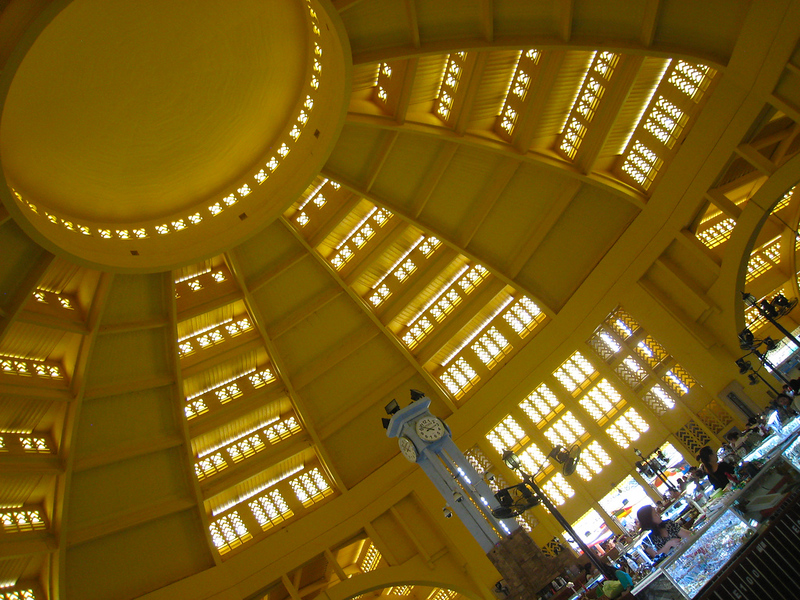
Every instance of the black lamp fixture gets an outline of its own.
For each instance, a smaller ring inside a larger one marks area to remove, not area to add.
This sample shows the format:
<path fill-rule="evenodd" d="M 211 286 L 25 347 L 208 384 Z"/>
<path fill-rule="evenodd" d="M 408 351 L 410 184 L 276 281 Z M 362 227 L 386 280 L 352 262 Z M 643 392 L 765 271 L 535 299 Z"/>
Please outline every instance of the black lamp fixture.
<path fill-rule="evenodd" d="M 637 470 L 644 475 L 651 476 L 659 476 L 669 489 L 678 489 L 675 485 L 671 483 L 662 468 L 662 462 L 665 467 L 667 459 L 660 449 L 651 452 L 646 458 L 640 450 L 633 448 L 634 452 L 641 460 L 636 462 Z"/>
<path fill-rule="evenodd" d="M 739 374 L 745 374 L 750 371 L 752 367 L 752 362 L 744 360 L 744 357 L 743 357 L 736 360 L 735 362 L 739 370 Z"/>
<path fill-rule="evenodd" d="M 531 500 L 535 500 L 535 503 L 530 503 L 530 507 L 540 503 L 544 505 L 557 521 L 580 548 L 588 559 L 598 568 L 600 572 L 605 574 L 609 567 L 603 564 L 594 552 L 590 550 L 583 540 L 574 530 L 568 522 L 547 497 L 535 482 L 534 477 L 522 470 L 522 464 L 518 456 L 510 450 L 505 450 L 502 456 L 502 460 L 509 469 L 517 472 L 523 480 L 522 486 L 531 494 Z M 499 495 L 506 491 L 511 497 L 511 490 L 518 490 L 519 485 L 499 491 L 496 495 L 502 506 L 492 511 L 493 515 L 498 518 L 505 518 L 519 514 L 528 508 L 509 514 L 509 509 L 514 510 L 517 506 L 521 508 L 525 504 L 505 506 Z M 552 450 L 549 457 L 562 454 L 563 447 L 558 446 Z M 564 463 L 568 460 L 569 451 Z M 523 497 L 526 492 L 520 491 Z"/>
<path fill-rule="evenodd" d="M 751 361 L 745 360 L 750 354 L 741 357 L 734 362 L 739 369 L 739 373 L 743 375 L 747 374 L 750 385 L 756 385 L 760 381 L 767 385 L 776 395 L 780 393 L 776 388 L 771 385 L 769 381 L 762 376 L 759 371 L 761 366 L 765 364 L 774 370 L 774 366 L 767 360 L 766 355 L 761 353 L 757 350 L 752 350 L 751 354 L 755 355 L 759 360 L 759 370 L 753 368 Z M 775 371 L 782 380 L 788 384 L 788 380 L 779 372 Z"/>
<path fill-rule="evenodd" d="M 794 343 L 800 349 L 800 341 L 790 332 L 778 323 L 776 319 L 786 315 L 798 304 L 798 298 L 787 299 L 781 292 L 768 301 L 764 299 L 759 303 L 756 297 L 746 292 L 742 292 L 742 299 L 747 306 L 755 308 L 759 314 L 765 318 Z M 749 349 L 743 345 L 741 349 Z M 740 335 L 740 341 L 742 340 L 741 333 Z"/>

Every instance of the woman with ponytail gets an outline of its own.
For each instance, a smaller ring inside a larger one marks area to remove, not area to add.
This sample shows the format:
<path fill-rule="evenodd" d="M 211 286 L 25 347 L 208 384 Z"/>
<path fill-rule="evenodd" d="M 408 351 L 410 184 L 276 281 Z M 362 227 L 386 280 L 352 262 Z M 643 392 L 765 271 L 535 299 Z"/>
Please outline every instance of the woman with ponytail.
<path fill-rule="evenodd" d="M 701 463 L 705 472 L 715 489 L 720 489 L 726 487 L 731 481 L 735 481 L 735 469 L 731 464 L 724 462 L 718 462 L 717 454 L 708 446 L 704 446 L 696 457 Z"/>

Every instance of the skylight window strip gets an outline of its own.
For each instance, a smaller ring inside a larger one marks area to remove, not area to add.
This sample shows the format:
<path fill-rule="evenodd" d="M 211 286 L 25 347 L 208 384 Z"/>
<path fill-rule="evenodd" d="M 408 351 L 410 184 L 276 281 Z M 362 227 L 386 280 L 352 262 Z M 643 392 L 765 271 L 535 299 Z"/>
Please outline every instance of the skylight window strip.
<path fill-rule="evenodd" d="M 255 372 L 258 368 L 253 368 L 251 369 L 224 381 L 223 382 L 214 384 L 214 385 L 204 389 L 204 390 L 194 394 L 186 397 L 186 400 L 189 401 L 211 392 L 240 379 Z"/>
<path fill-rule="evenodd" d="M 303 210 L 308 203 L 314 198 L 329 180 L 326 178 L 315 188 L 298 208 L 297 210 L 299 211 Z"/>
<path fill-rule="evenodd" d="M 208 266 L 206 269 L 195 274 L 176 279 L 173 283 L 177 284 L 193 279 L 197 278 L 203 275 L 210 273 L 213 270 Z"/>
<path fill-rule="evenodd" d="M 231 437 L 208 449 L 203 452 L 198 454 L 198 458 L 202 458 L 216 451 L 224 448 L 244 438 L 261 429 L 267 428 L 271 425 L 280 420 L 280 415 L 266 420 L 240 434 L 235 437 Z"/>
<path fill-rule="evenodd" d="M 409 320 L 409 326 L 413 325 L 420 316 L 421 316 L 432 306 L 446 293 L 471 266 L 469 263 L 463 266 L 453 278 L 449 280 L 431 300 L 415 315 Z"/>
<path fill-rule="evenodd" d="M 390 275 L 408 256 L 425 238 L 425 235 L 422 235 L 387 271 L 372 287 L 371 289 L 374 290 Z"/>
<path fill-rule="evenodd" d="M 253 490 L 235 498 L 222 506 L 212 510 L 212 516 L 216 516 L 237 505 L 244 502 L 281 482 L 305 469 L 305 465 L 302 464 L 282 475 L 272 479 L 263 485 Z"/>
<path fill-rule="evenodd" d="M 638 124 L 641 123 L 648 108 L 659 87 L 664 79 L 665 74 L 673 62 L 671 58 L 665 62 L 665 65 L 656 80 L 658 82 L 653 86 L 652 90 L 646 100 L 643 104 L 640 112 L 633 122 L 637 124 L 632 128 L 624 142 L 622 147 L 627 148 L 631 140 L 638 128 Z"/>
<path fill-rule="evenodd" d="M 735 218 L 727 218 L 723 220 L 697 231 L 696 236 L 700 241 L 710 249 L 717 247 L 729 239 L 736 224 Z"/>
<path fill-rule="evenodd" d="M 456 350 L 449 355 L 442 363 L 444 365 L 448 365 L 453 358 L 454 358 L 469 344 L 479 335 L 483 333 L 485 328 L 514 300 L 514 296 L 509 296 L 501 305 L 498 309 L 497 309 L 488 317 L 483 321 L 473 334 L 472 334 L 458 346 Z"/>
<path fill-rule="evenodd" d="M 346 236 L 335 248 L 335 250 L 339 250 L 349 241 L 352 236 L 354 236 L 367 221 L 379 208 L 375 205 L 367 214 L 364 218 L 357 223 Z"/>
<path fill-rule="evenodd" d="M 450 118 L 450 112 L 453 106 L 454 96 L 459 84 L 467 54 L 466 52 L 459 52 L 452 54 L 448 54 L 443 72 L 437 97 L 435 113 L 443 120 L 446 121 Z"/>
<path fill-rule="evenodd" d="M 178 339 L 179 343 L 198 336 L 210 331 L 216 329 L 234 321 L 234 318 L 229 318 L 218 323 L 207 327 L 197 331 L 191 334 Z"/>

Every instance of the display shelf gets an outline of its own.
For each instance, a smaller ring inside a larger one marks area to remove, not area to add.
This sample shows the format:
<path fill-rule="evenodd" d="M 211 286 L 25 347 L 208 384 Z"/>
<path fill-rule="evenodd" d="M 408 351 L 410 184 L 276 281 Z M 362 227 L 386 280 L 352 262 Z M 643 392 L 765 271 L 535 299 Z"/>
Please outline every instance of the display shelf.
<path fill-rule="evenodd" d="M 730 559 L 733 555 L 752 534 L 753 530 L 732 511 L 726 510 L 719 518 L 715 520 L 699 535 L 697 540 L 684 552 L 662 567 L 663 571 L 688 598 L 693 598 L 697 593 Z"/>

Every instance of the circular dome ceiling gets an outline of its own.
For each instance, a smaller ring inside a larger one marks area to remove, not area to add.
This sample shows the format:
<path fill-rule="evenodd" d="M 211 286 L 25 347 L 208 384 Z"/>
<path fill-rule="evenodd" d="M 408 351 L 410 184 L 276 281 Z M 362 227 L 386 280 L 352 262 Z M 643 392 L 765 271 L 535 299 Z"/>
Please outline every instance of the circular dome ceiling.
<path fill-rule="evenodd" d="M 13 73 L 4 73 L 6 93 L 0 127 L 0 155 L 6 180 L 18 202 L 6 197 L 4 201 L 45 239 L 85 260 L 106 266 L 148 270 L 171 267 L 209 254 L 208 239 L 219 241 L 213 252 L 237 242 L 283 210 L 315 174 L 328 154 L 346 99 L 343 52 L 333 27 L 320 27 L 320 16 L 304 2 L 243 0 L 235 8 L 220 0 L 181 3 L 75 0 L 42 29 Z"/>

